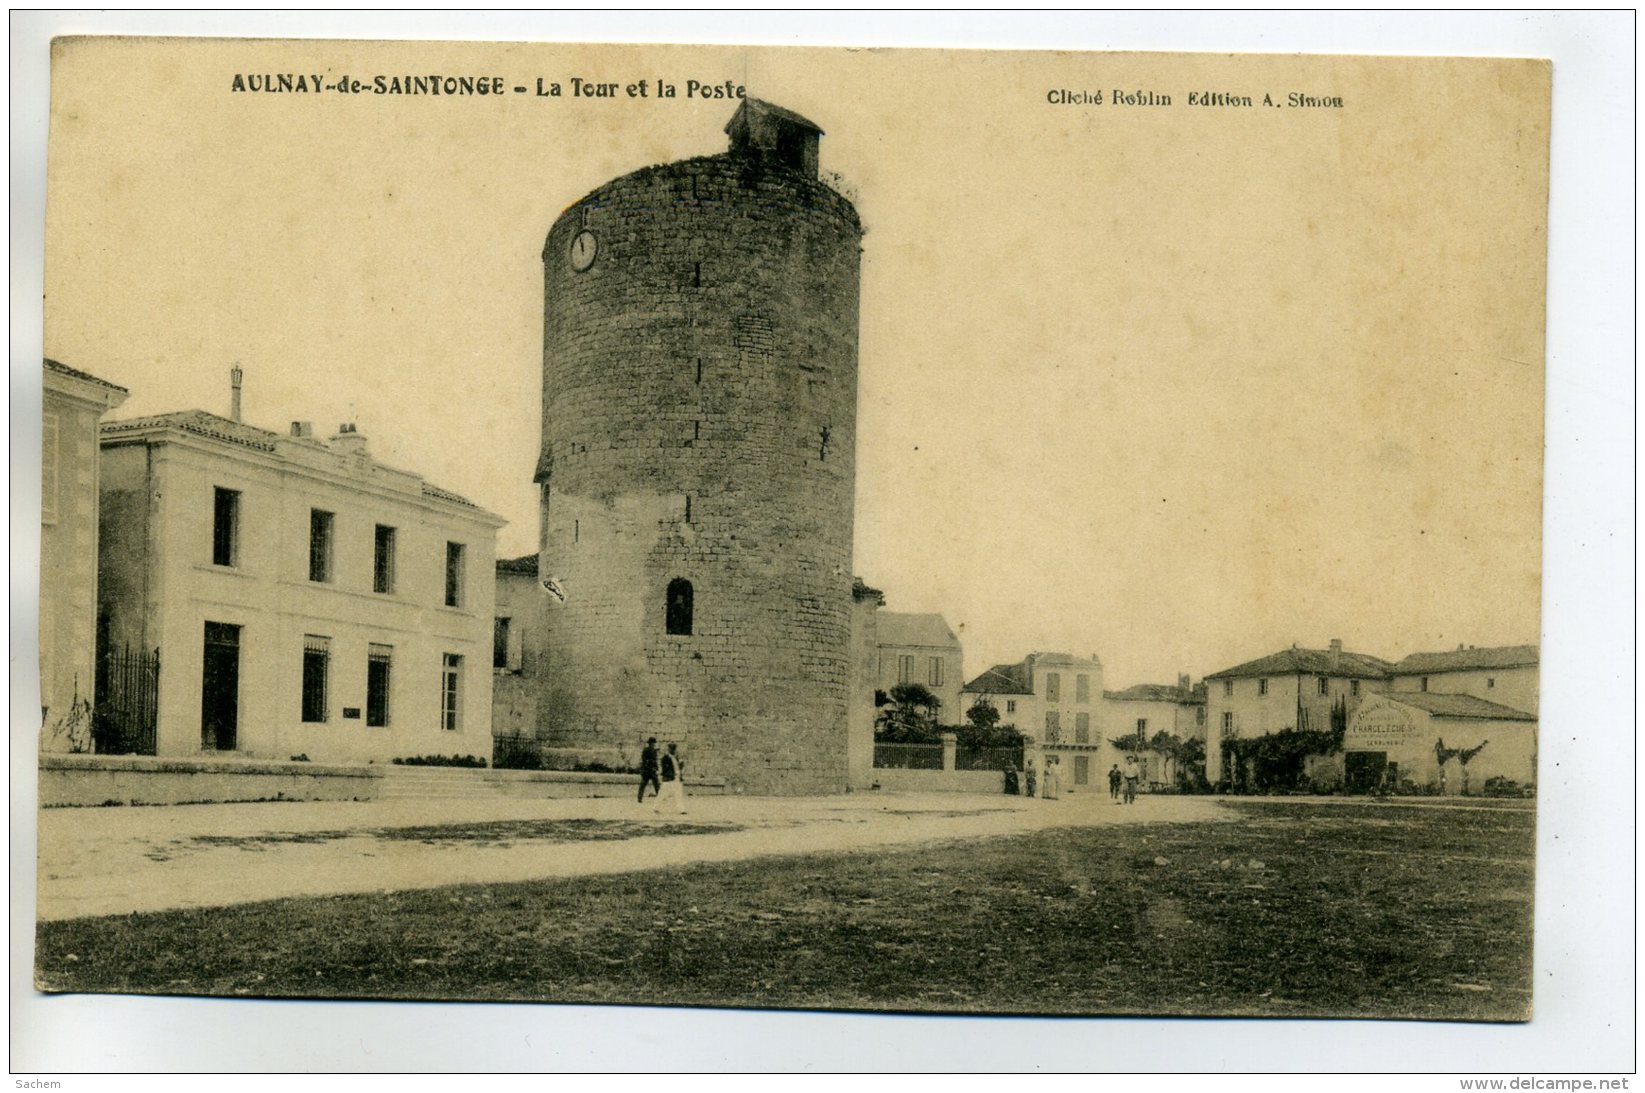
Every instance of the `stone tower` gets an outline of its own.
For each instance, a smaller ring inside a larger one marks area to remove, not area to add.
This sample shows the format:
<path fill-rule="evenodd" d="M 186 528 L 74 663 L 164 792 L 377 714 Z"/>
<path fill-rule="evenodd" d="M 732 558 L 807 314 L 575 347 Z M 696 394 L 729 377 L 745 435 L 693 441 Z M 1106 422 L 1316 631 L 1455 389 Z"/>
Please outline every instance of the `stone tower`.
<path fill-rule="evenodd" d="M 543 253 L 545 293 L 540 571 L 550 589 L 544 625 L 546 667 L 539 699 L 539 738 L 564 757 L 634 759 L 646 736 L 681 742 L 691 775 L 754 793 L 833 793 L 846 788 L 861 226 L 851 203 L 817 179 L 819 128 L 794 113 L 748 98 L 726 126 L 731 148 L 722 154 L 647 168 L 609 182 L 574 204 L 551 227 Z"/>

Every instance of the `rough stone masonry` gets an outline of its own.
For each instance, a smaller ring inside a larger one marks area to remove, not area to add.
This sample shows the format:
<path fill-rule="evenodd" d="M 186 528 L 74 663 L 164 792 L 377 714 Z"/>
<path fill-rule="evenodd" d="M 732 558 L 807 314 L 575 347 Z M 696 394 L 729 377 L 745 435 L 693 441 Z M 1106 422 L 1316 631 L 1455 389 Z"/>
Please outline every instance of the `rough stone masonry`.
<path fill-rule="evenodd" d="M 592 191 L 555 221 L 544 248 L 545 309 L 542 419 L 540 572 L 565 593 L 547 604 L 538 733 L 543 743 L 570 753 L 634 757 L 647 736 L 680 742 L 690 773 L 750 793 L 837 793 L 846 787 L 861 224 L 851 203 L 817 179 L 817 126 L 783 109 L 747 99 L 728 125 L 729 152 L 635 171 Z"/>

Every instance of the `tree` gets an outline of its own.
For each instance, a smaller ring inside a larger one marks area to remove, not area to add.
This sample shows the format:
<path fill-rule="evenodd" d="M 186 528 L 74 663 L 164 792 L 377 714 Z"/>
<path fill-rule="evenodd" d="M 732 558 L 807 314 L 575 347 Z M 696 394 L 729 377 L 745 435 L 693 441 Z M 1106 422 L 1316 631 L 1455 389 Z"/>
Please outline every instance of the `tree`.
<path fill-rule="evenodd" d="M 937 713 L 941 703 L 927 687 L 916 683 L 903 683 L 892 687 L 887 705 L 882 706 L 876 718 L 876 738 L 885 742 L 935 742 L 938 737 Z"/>
<path fill-rule="evenodd" d="M 1000 722 L 1000 714 L 997 708 L 986 699 L 979 699 L 966 713 L 967 719 L 972 726 L 978 730 L 985 731 L 993 729 Z"/>

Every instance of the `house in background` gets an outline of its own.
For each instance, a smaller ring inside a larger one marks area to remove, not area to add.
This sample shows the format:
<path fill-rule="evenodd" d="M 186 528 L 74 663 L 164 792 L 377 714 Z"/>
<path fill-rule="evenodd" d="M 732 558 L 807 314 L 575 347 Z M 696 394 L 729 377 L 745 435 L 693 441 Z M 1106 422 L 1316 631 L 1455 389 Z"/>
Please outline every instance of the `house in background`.
<path fill-rule="evenodd" d="M 496 531 L 506 521 L 408 472 L 385 467 L 368 456 L 366 437 L 347 424 L 325 443 L 303 422 L 281 435 L 238 421 L 238 376 L 231 418 L 196 410 L 107 423 L 102 428 L 103 477 L 99 550 L 100 639 L 110 649 L 159 650 L 158 692 L 151 724 L 125 734 L 124 749 L 166 756 L 228 755 L 283 760 L 302 754 L 315 761 L 362 762 L 431 754 L 488 756 L 491 746 Z"/>
<path fill-rule="evenodd" d="M 940 614 L 894 612 L 877 611 L 875 646 L 878 666 L 875 688 L 888 694 L 894 686 L 903 683 L 916 683 L 927 687 L 941 703 L 937 719 L 943 724 L 954 724 L 962 720 L 964 711 L 961 705 L 962 665 L 962 647 L 956 635 Z"/>
<path fill-rule="evenodd" d="M 1525 787 L 1536 783 L 1537 715 L 1466 694 L 1431 691 L 1392 690 L 1369 696 L 1349 718 L 1343 744 L 1343 783 L 1350 792 L 1365 792 L 1381 786 L 1405 783 L 1438 788 L 1443 794 L 1479 793 L 1488 778 L 1503 777 Z"/>
<path fill-rule="evenodd" d="M 120 406 L 129 395 L 125 389 L 50 359 L 43 360 L 43 419 L 39 636 L 43 750 L 84 751 L 91 747 L 91 717 L 96 685 L 97 551 L 99 500 L 99 425 L 102 415 Z"/>
<path fill-rule="evenodd" d="M 1206 738 L 1206 688 L 1204 684 L 1192 685 L 1188 675 L 1179 675 L 1177 685 L 1139 684 L 1120 691 L 1104 691 L 1103 696 L 1103 721 L 1107 727 L 1104 744 L 1130 736 L 1149 742 L 1163 731 L 1181 742 Z M 1171 783 L 1177 774 L 1168 757 L 1145 748 L 1136 752 L 1143 765 L 1142 779 L 1155 785 Z M 1123 763 L 1124 753 L 1111 757 L 1105 755 L 1098 758 L 1101 769 L 1106 771 L 1110 762 Z"/>
<path fill-rule="evenodd" d="M 848 788 L 855 790 L 867 789 L 874 781 L 874 732 L 877 713 L 876 696 L 879 680 L 878 624 L 885 602 L 883 592 L 866 584 L 860 577 L 853 577 L 853 609 L 851 631 L 851 687 L 847 729 Z"/>
<path fill-rule="evenodd" d="M 1054 653 L 1033 653 L 1017 664 L 998 664 L 968 682 L 961 691 L 964 708 L 980 703 L 992 704 L 1000 715 L 1000 725 L 1013 725 L 1030 738 L 1043 760 L 1054 757 L 1060 762 L 1064 787 L 1082 787 L 1093 783 L 1106 745 L 1101 714 L 1102 664 L 1095 654 L 1088 658 Z"/>
<path fill-rule="evenodd" d="M 492 755 L 499 766 L 514 766 L 527 756 L 535 757 L 536 748 L 538 675 L 540 666 L 544 597 L 550 595 L 540 584 L 537 553 L 495 561 L 495 598 L 491 663 L 493 679 L 491 728 L 495 739 Z"/>
<path fill-rule="evenodd" d="M 1341 640 L 1333 639 L 1326 650 L 1303 649 L 1297 646 L 1205 676 L 1207 725 L 1206 772 L 1208 780 L 1215 785 L 1223 776 L 1221 739 L 1232 737 L 1248 738 L 1291 729 L 1330 730 L 1332 710 L 1340 705 L 1350 715 L 1372 691 L 1387 689 L 1391 665 L 1378 657 L 1343 650 Z"/>
<path fill-rule="evenodd" d="M 1535 645 L 1480 648 L 1460 645 L 1453 651 L 1411 654 L 1394 664 L 1391 670 L 1390 691 L 1464 694 L 1534 715 L 1539 712 L 1539 648 Z"/>

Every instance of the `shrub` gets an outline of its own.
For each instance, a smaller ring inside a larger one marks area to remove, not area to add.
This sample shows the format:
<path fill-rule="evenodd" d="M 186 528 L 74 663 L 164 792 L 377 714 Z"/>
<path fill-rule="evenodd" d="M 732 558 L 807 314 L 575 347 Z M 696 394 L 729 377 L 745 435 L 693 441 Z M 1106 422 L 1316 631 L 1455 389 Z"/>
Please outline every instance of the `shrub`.
<path fill-rule="evenodd" d="M 1529 798 L 1535 795 L 1534 786 L 1530 785 L 1521 786 L 1517 781 L 1503 776 L 1493 776 L 1485 781 L 1482 791 L 1485 797 L 1520 797 Z"/>
<path fill-rule="evenodd" d="M 427 755 L 423 756 L 397 757 L 391 761 L 396 765 L 471 768 L 484 768 L 488 766 L 487 760 L 472 755 L 450 756 Z"/>

